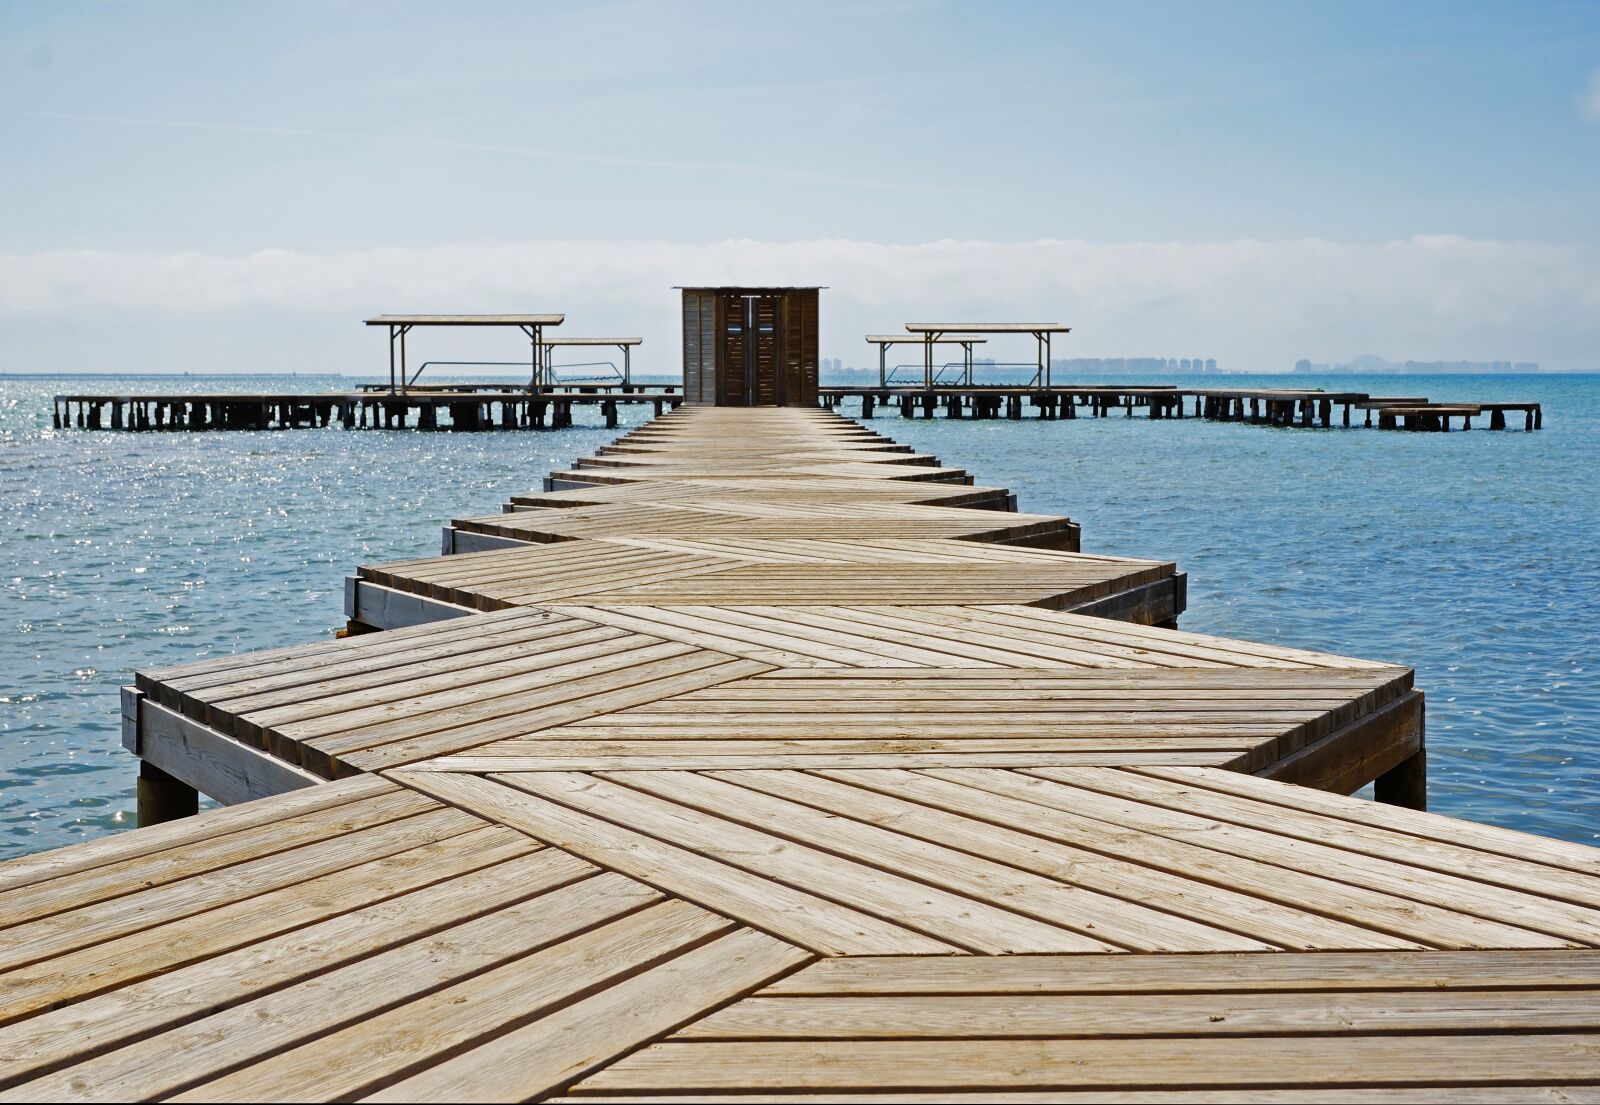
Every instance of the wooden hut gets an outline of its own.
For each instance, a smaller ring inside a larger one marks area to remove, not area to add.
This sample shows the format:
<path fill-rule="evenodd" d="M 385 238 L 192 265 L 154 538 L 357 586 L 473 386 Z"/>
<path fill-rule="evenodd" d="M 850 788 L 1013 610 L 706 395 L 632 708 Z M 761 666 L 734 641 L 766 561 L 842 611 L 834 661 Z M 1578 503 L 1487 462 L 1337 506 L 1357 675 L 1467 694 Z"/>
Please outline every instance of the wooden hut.
<path fill-rule="evenodd" d="M 811 406 L 817 401 L 818 372 L 818 287 L 685 287 L 683 291 L 684 385 L 687 402 L 729 406 Z"/>

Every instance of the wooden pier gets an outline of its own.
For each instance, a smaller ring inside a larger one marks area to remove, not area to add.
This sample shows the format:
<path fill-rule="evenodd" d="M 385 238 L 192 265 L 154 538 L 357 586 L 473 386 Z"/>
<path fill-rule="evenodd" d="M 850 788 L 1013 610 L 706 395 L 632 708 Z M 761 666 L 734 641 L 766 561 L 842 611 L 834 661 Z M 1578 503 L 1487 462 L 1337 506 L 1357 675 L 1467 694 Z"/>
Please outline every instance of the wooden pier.
<path fill-rule="evenodd" d="M 1171 562 L 1084 555 L 1069 519 L 1016 513 L 1014 498 L 826 410 L 685 407 L 642 426 L 593 458 L 446 529 L 446 555 L 363 567 L 348 581 L 343 638 L 141 672 L 122 698 L 124 740 L 146 772 L 137 831 L 0 864 L 0 1099 L 9 1100 L 1427 1100 L 1600 1101 L 1600 850 L 1425 813 L 1424 699 L 1405 666 L 1179 631 L 1184 577 Z M 184 817 L 198 789 L 228 808 Z M 1370 781 L 1376 802 L 1347 796 Z"/>
<path fill-rule="evenodd" d="M 368 389 L 343 393 L 194 393 L 66 394 L 53 397 L 53 427 L 59 429 L 154 431 L 277 430 L 338 426 L 347 429 L 403 429 L 472 431 L 523 429 L 558 429 L 571 425 L 574 406 L 597 406 L 609 428 L 618 427 L 620 405 L 650 404 L 656 417 L 684 400 L 677 386 L 623 385 L 530 389 L 522 386 L 471 385 L 407 390 Z"/>
<path fill-rule="evenodd" d="M 1542 429 L 1542 408 L 1537 402 L 1430 403 L 1425 397 L 1388 398 L 1360 392 L 1329 392 L 1305 389 L 1185 388 L 1174 385 L 1096 385 L 1054 384 L 1047 386 L 997 385 L 966 383 L 921 386 L 824 386 L 819 389 L 819 405 L 832 411 L 849 399 L 859 400 L 858 415 L 870 419 L 878 409 L 895 408 L 902 418 L 931 418 L 941 411 L 948 418 L 1021 420 L 1030 410 L 1035 417 L 1046 420 L 1108 417 L 1119 410 L 1126 418 L 1143 409 L 1150 419 L 1181 419 L 1186 417 L 1284 427 L 1317 428 L 1352 427 L 1352 411 L 1365 411 L 1365 427 L 1373 426 L 1372 413 L 1379 414 L 1379 429 L 1449 430 L 1451 417 L 1462 418 L 1462 428 L 1469 428 L 1472 415 L 1490 414 L 1488 429 L 1507 429 L 1507 412 L 1522 413 L 1524 431 Z"/>

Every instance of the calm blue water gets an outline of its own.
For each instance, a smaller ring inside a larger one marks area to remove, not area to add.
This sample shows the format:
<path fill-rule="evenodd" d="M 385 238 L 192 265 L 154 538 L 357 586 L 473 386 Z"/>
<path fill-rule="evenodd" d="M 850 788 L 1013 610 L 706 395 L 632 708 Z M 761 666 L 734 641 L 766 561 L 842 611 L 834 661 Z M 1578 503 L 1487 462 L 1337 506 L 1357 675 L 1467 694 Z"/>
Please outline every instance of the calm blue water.
<path fill-rule="evenodd" d="M 1546 430 L 1537 434 L 1328 432 L 1136 418 L 1037 423 L 874 420 L 875 428 L 1017 491 L 1024 509 L 1068 514 L 1083 524 L 1086 550 L 1175 559 L 1191 576 L 1186 629 L 1394 660 L 1414 666 L 1427 695 L 1433 809 L 1580 841 L 1600 839 L 1600 704 L 1597 540 L 1600 514 L 1600 377 L 1248 377 L 1247 381 L 1456 398 L 1530 398 L 1546 403 Z M 428 434 L 336 431 L 141 435 L 50 430 L 50 395 L 64 390 L 131 390 L 136 381 L 0 378 L 0 589 L 0 856 L 27 852 L 132 826 L 133 760 L 120 749 L 117 690 L 132 670 L 325 637 L 342 623 L 342 578 L 358 563 L 433 554 L 445 519 L 485 511 L 614 436 L 597 425 L 552 433 Z M 304 377 L 166 380 L 158 386 L 199 390 L 344 389 L 350 380 Z"/>

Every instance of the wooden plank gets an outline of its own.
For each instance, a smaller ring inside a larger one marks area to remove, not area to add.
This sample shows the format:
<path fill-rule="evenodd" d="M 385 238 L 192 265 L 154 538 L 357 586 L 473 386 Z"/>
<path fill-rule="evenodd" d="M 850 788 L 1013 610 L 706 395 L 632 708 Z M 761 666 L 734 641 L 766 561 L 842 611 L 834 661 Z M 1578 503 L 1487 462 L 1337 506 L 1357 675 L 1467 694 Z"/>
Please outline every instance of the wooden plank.
<path fill-rule="evenodd" d="M 544 729 L 725 681 L 739 679 L 768 670 L 766 666 L 699 650 L 628 668 L 629 677 L 609 685 L 587 686 L 577 683 L 534 692 L 512 704 L 508 711 L 491 710 L 487 719 L 481 709 L 470 716 L 445 712 L 442 721 L 473 721 L 472 727 L 440 727 L 441 714 L 430 715 L 423 723 L 404 727 L 386 724 L 379 734 L 357 731 L 310 742 L 318 753 L 336 758 L 359 770 L 380 770 L 421 759 L 465 750 L 497 740 L 527 735 Z"/>
<path fill-rule="evenodd" d="M 1600 1030 L 1600 1007 L 1592 991 L 1497 990 L 1451 994 L 1446 1001 L 1436 992 L 1346 992 L 1333 996 L 1281 993 L 1163 995 L 1155 1002 L 1148 994 L 1002 995 L 957 994 L 906 996 L 750 998 L 705 1017 L 676 1034 L 673 1040 L 798 1040 L 1018 1038 L 1082 1039 L 1163 1036 L 1222 1036 L 1427 1033 Z"/>
<path fill-rule="evenodd" d="M 407 838 L 386 851 L 370 839 L 345 853 L 346 867 L 330 871 L 311 865 L 301 879 L 228 902 L 208 901 L 207 908 L 107 935 L 97 943 L 85 938 L 59 940 L 47 956 L 30 965 L 6 968 L 6 987 L 0 991 L 0 1021 L 5 1021 L 137 982 L 351 910 L 355 904 L 376 901 L 523 855 L 536 847 L 524 837 L 496 827 L 460 832 L 460 818 L 429 823 L 415 818 L 406 823 Z"/>
<path fill-rule="evenodd" d="M 253 802 L 226 809 L 207 811 L 190 818 L 20 857 L 0 863 L 0 892 L 64 876 L 159 853 L 216 836 L 256 829 L 306 814 L 394 792 L 397 785 L 375 776 L 319 785 L 276 798 L 269 802 Z"/>
<path fill-rule="evenodd" d="M 969 897 L 977 903 L 1039 919 L 1124 948 L 1139 950 L 1269 950 L 1272 945 L 1136 903 L 997 862 L 977 851 L 951 846 L 960 832 L 933 838 L 889 830 L 917 812 L 865 792 L 832 796 L 839 800 L 820 811 L 779 797 L 792 779 L 802 801 L 814 792 L 791 772 L 724 772 L 710 778 L 687 772 L 627 771 L 605 776 L 631 787 L 729 818 L 768 834 L 812 846 Z M 749 775 L 758 775 L 770 785 L 767 791 L 740 786 Z"/>
<path fill-rule="evenodd" d="M 254 749 L 147 699 L 139 704 L 139 755 L 144 759 L 221 803 L 230 805 L 245 802 L 311 786 L 322 781 L 319 776 Z"/>
<path fill-rule="evenodd" d="M 9 1062 L 0 1068 L 7 1077 L 30 1072 L 38 1077 L 14 1088 L 46 1100 L 81 1095 L 120 1100 L 164 1096 L 230 1066 L 269 1055 L 294 1040 L 438 985 L 440 981 L 488 967 L 572 932 L 659 900 L 653 892 L 548 848 L 536 854 L 404 895 L 391 907 L 368 906 L 304 929 L 0 1029 Z M 76 1052 L 80 1062 L 51 1075 L 52 1060 Z M 174 989 L 180 978 L 191 988 Z"/>
<path fill-rule="evenodd" d="M 760 932 L 741 928 L 556 1012 L 393 1084 L 369 1096 L 368 1100 L 401 1102 L 523 1099 L 547 1092 L 664 1033 L 711 1008 L 743 994 L 808 961 L 807 953 Z"/>
<path fill-rule="evenodd" d="M 907 771 L 872 773 L 872 791 L 793 771 L 720 771 L 716 777 L 750 788 L 794 798 L 829 813 L 857 817 L 915 837 L 959 849 L 1107 897 L 1126 900 L 1136 913 L 1147 911 L 1170 922 L 1187 917 L 1211 927 L 1209 949 L 1228 947 L 1233 932 L 1281 948 L 1415 948 L 1415 943 L 1208 880 L 1205 868 L 1150 865 L 1150 858 L 1141 854 L 1131 857 L 1111 849 L 1110 834 L 1076 833 L 1072 844 L 1055 839 L 1013 808 L 998 811 L 1007 823 L 997 825 L 911 800 L 940 793 L 937 785 L 921 784 Z M 1105 937 L 1117 930 L 1105 925 L 1117 912 L 1103 908 L 1083 910 L 1082 918 L 1093 918 L 1097 933 Z M 1152 946 L 1177 950 L 1169 936 Z"/>
<path fill-rule="evenodd" d="M 518 917 L 507 911 L 479 933 L 452 933 L 453 969 L 440 970 L 440 957 L 418 959 L 418 972 L 397 995 L 393 986 L 380 986 L 376 1001 L 352 1001 L 329 977 L 325 999 L 333 1005 L 313 1018 L 295 1017 L 292 1038 L 300 1044 L 282 1052 L 250 1030 L 241 1015 L 233 1065 L 240 1050 L 275 1052 L 269 1058 L 176 1095 L 176 1101 L 272 1100 L 313 1095 L 325 1100 L 354 1100 L 376 1091 L 408 1071 L 431 1065 L 537 1017 L 550 1015 L 591 990 L 618 982 L 662 959 L 734 930 L 733 923 L 680 901 L 660 901 L 645 888 L 614 876 L 601 876 L 614 881 L 582 898 L 583 884 L 554 894 L 547 908 Z M 472 954 L 490 967 L 478 973 L 454 941 L 471 942 Z M 315 1034 L 322 1022 L 327 1035 Z"/>
<path fill-rule="evenodd" d="M 844 957 L 823 959 L 761 991 L 771 996 L 1049 994 L 1215 994 L 1288 992 L 1522 990 L 1526 991 L 1593 990 L 1600 987 L 1600 949 L 1522 949 L 1442 951 L 1322 951 L 1311 954 L 1265 954 L 1227 953 L 1213 955 L 966 957 Z"/>
<path fill-rule="evenodd" d="M 1600 1081 L 1600 1034 L 1555 1034 L 1369 1036 L 1140 1039 L 1136 1040 L 939 1040 L 807 1042 L 785 1041 L 657 1044 L 634 1053 L 584 1080 L 574 1094 L 799 1090 L 826 1092 L 870 1087 L 879 1093 L 937 1087 L 948 1093 L 995 1089 L 1159 1089 L 1192 1086 L 1287 1088 L 1342 1087 L 1380 1082 L 1384 1085 L 1442 1087 L 1548 1084 L 1557 1070 L 1567 1082 Z"/>
<path fill-rule="evenodd" d="M 665 842 L 782 885 L 826 898 L 925 934 L 944 944 L 990 954 L 1054 951 L 1116 951 L 1115 944 L 996 908 L 968 895 L 946 892 L 925 882 L 826 850 L 679 805 L 593 776 L 578 773 L 540 772 L 500 777 L 520 789 L 591 815 L 602 816 Z"/>
<path fill-rule="evenodd" d="M 1415 945 L 1442 947 L 1545 947 L 1562 942 L 1516 926 L 1495 923 L 1383 889 L 1349 884 L 1325 873 L 1282 862 L 1274 849 L 1249 851 L 1214 848 L 1207 830 L 1211 823 L 1199 816 L 1184 824 L 1187 831 L 1162 833 L 1127 824 L 1126 810 L 1111 800 L 1102 803 L 1080 792 L 1052 791 L 1050 782 L 1017 772 L 979 768 L 903 773 L 868 771 L 826 771 L 825 776 L 870 789 L 880 789 L 977 820 L 1005 825 L 1024 824 L 1030 833 L 1128 860 L 1194 881 L 1198 892 L 1221 885 L 1269 902 L 1325 916 Z"/>
<path fill-rule="evenodd" d="M 821 954 L 945 953 L 957 950 L 951 945 L 866 913 L 782 884 L 625 827 L 543 799 L 515 786 L 526 776 L 504 776 L 491 779 L 431 773 L 394 772 L 392 777 L 425 793 L 531 835 L 596 863 L 770 932 Z"/>

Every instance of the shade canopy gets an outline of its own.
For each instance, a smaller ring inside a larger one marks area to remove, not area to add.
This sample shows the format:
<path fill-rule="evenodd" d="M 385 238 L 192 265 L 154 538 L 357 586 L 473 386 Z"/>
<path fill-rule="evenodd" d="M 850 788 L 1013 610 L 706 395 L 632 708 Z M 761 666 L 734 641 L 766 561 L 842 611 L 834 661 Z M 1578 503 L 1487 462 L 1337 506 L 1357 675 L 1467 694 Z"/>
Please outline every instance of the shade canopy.
<path fill-rule="evenodd" d="M 564 314 L 556 313 L 540 314 L 482 314 L 460 315 L 432 314 L 400 315 L 381 315 L 364 321 L 367 326 L 559 326 L 564 320 Z"/>
<path fill-rule="evenodd" d="M 900 334 L 896 335 L 868 335 L 865 340 L 869 343 L 884 345 L 911 344 L 921 344 L 925 339 L 921 336 L 910 334 Z M 966 334 L 943 334 L 934 340 L 934 344 L 984 344 L 988 339 L 979 336 Z"/>
<path fill-rule="evenodd" d="M 910 323 L 906 324 L 906 330 L 913 333 L 951 333 L 955 332 L 996 334 L 1007 333 L 1029 334 L 1070 332 L 1071 327 L 1058 323 Z"/>

